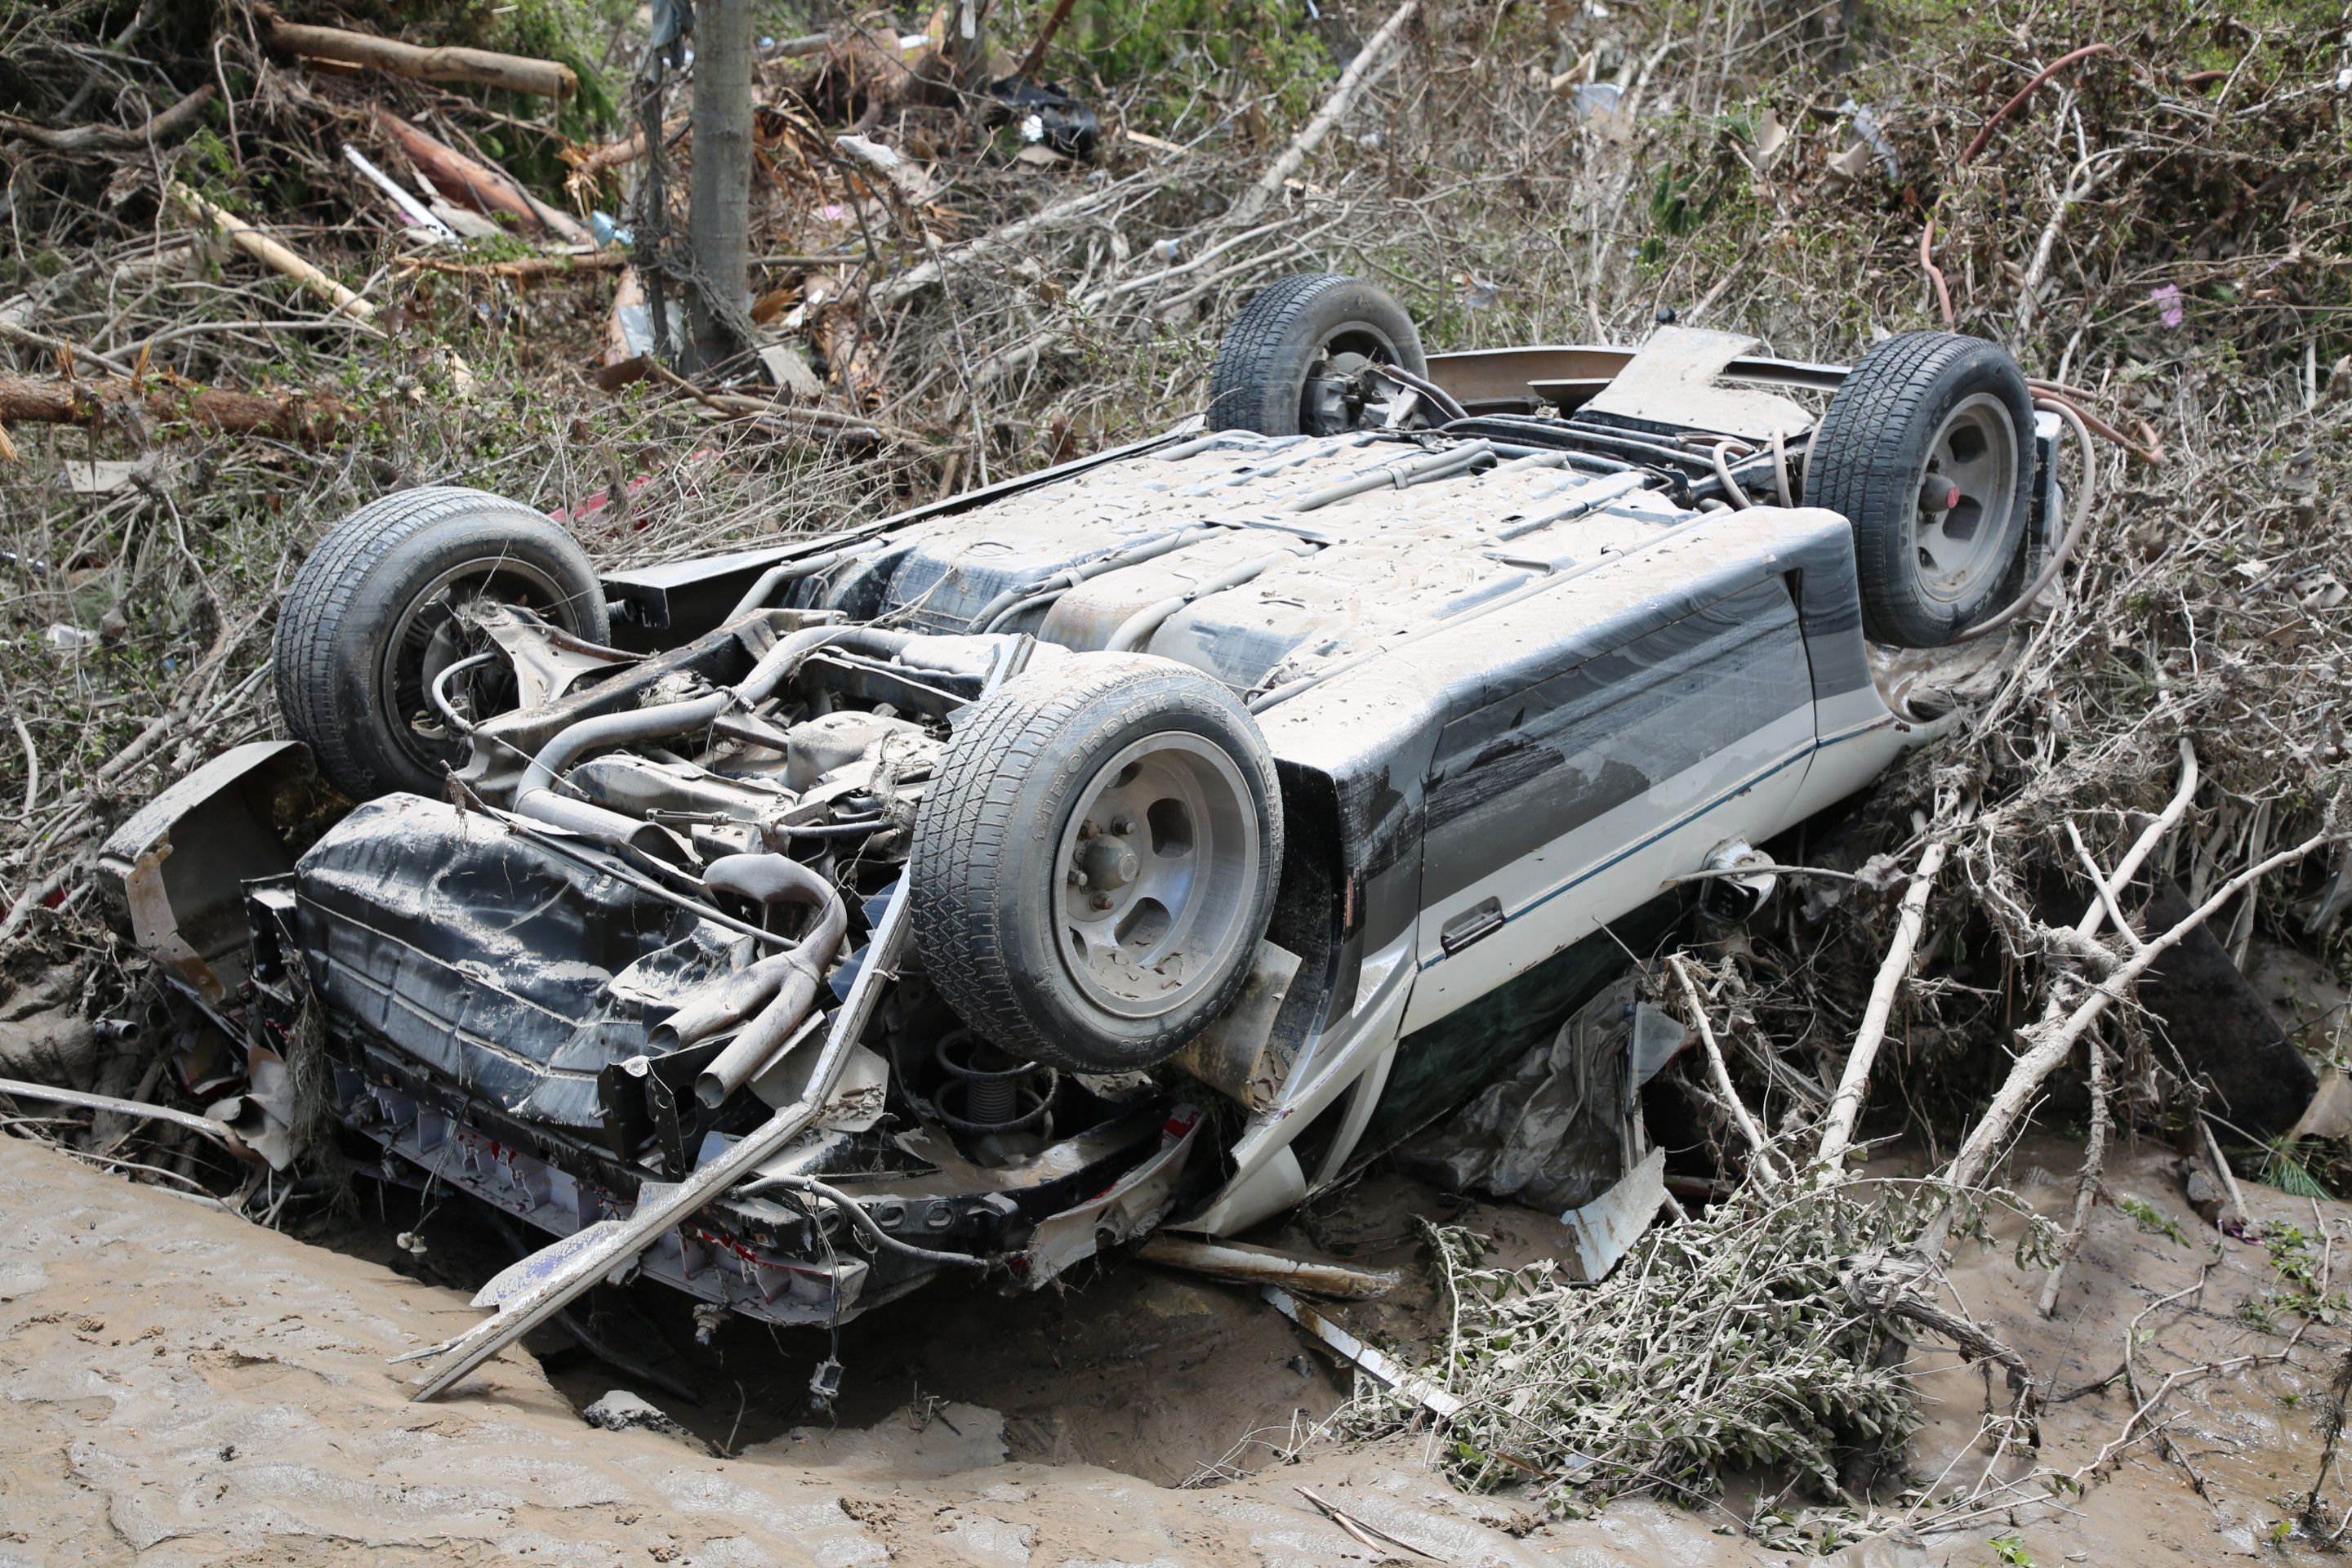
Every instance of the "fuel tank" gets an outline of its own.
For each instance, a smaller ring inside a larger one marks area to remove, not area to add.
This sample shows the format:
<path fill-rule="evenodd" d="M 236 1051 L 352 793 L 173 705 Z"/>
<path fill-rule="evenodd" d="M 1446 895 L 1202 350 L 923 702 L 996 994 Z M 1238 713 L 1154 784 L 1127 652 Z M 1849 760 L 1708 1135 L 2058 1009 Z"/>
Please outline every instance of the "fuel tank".
<path fill-rule="evenodd" d="M 1231 431 L 1098 468 L 909 531 L 883 595 L 883 623 L 938 632 L 1024 631 L 1073 650 L 1140 649 L 1185 662 L 1247 692 L 1295 659 L 1347 657 L 1532 583 L 1637 546 L 1688 515 L 1617 476 L 1512 460 L 1478 444 L 1436 437 L 1412 441 L 1365 432 L 1333 437 L 1268 437 Z"/>

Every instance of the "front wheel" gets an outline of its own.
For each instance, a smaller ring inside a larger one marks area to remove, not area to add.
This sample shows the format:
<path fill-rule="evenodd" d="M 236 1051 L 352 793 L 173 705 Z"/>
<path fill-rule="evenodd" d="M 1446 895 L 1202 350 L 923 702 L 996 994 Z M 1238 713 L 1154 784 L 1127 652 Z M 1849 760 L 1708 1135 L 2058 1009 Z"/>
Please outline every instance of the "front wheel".
<path fill-rule="evenodd" d="M 1915 647 L 1942 647 L 2002 607 L 2027 528 L 2034 477 L 2032 395 L 2022 373 L 2009 353 L 1989 342 L 1944 332 L 1914 332 L 1882 341 L 1858 363 L 1834 395 L 1810 445 L 1803 475 L 1804 500 L 1845 514 L 1854 531 L 1864 632 L 1874 641 Z"/>
<path fill-rule="evenodd" d="M 1284 849 L 1279 798 L 1271 756 L 1251 717 L 1219 682 L 1167 658 L 1088 655 L 1018 678 L 961 716 L 918 813 L 909 872 L 913 938 L 933 985 L 976 1034 L 1007 1054 L 1074 1071 L 1136 1070 L 1166 1060 L 1228 1007 L 1245 979 L 1271 914 Z"/>
<path fill-rule="evenodd" d="M 355 801 L 399 791 L 438 796 L 446 766 L 463 762 L 466 742 L 432 699 L 433 685 L 460 661 L 469 661 L 467 701 L 476 721 L 514 702 L 516 693 L 502 660 L 473 660 L 491 646 L 467 612 L 483 601 L 519 605 L 578 637 L 601 644 L 610 634 L 609 614 L 594 567 L 572 536 L 528 506 L 484 492 L 448 486 L 399 491 L 365 506 L 328 532 L 298 573 L 279 614 L 273 650 L 273 683 L 289 730 L 310 748 L 321 773 Z"/>

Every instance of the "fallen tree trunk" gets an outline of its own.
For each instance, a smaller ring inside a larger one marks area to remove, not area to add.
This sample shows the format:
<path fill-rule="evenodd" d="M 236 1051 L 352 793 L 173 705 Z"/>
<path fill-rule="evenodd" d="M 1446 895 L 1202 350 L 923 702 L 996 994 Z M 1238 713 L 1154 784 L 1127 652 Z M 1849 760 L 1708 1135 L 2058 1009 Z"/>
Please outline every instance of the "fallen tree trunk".
<path fill-rule="evenodd" d="M 284 22 L 264 8 L 268 42 L 274 47 L 294 55 L 373 68 L 415 79 L 475 83 L 562 100 L 574 96 L 578 84 L 573 69 L 558 62 L 460 47 L 425 47 L 346 29 Z"/>
<path fill-rule="evenodd" d="M 173 384 L 140 392 L 126 379 L 67 380 L 63 378 L 0 375 L 0 422 L 90 425 L 111 409 L 134 409 L 157 421 L 180 420 L 228 434 L 266 434 L 310 443 L 326 439 L 352 410 L 331 395 L 303 394 L 263 394 Z"/>
<path fill-rule="evenodd" d="M 57 130 L 13 116 L 0 115 L 0 134 L 19 138 L 53 152 L 69 153 L 95 151 L 139 151 L 191 132 L 215 94 L 215 87 L 208 84 L 195 89 L 136 129 L 97 123 Z"/>

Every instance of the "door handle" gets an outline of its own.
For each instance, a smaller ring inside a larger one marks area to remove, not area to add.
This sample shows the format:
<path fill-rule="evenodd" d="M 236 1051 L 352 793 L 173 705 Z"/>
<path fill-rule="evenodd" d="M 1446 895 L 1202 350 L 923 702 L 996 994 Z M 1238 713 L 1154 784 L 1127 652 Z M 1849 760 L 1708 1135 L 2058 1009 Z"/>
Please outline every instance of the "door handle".
<path fill-rule="evenodd" d="M 1440 930 L 1441 949 L 1448 955 L 1455 953 L 1501 929 L 1506 922 L 1499 898 L 1490 897 L 1447 921 Z"/>

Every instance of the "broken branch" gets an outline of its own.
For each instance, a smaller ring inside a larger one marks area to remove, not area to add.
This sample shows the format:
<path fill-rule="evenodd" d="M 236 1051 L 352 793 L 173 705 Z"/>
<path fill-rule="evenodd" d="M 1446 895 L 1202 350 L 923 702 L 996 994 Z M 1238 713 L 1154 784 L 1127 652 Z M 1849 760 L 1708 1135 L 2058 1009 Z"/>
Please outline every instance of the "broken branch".
<path fill-rule="evenodd" d="M 1339 1300 L 1372 1300 L 1389 1293 L 1402 1279 L 1395 1270 L 1372 1270 L 1289 1256 L 1268 1248 L 1195 1239 L 1163 1234 L 1150 1237 L 1137 1254 L 1143 1260 L 1234 1283 L 1279 1285 L 1301 1293 Z"/>
<path fill-rule="evenodd" d="M 1244 224 L 1254 220 L 1268 201 L 1279 195 L 1286 182 L 1349 107 L 1360 91 L 1386 70 L 1390 50 L 1403 25 L 1417 9 L 1417 0 L 1404 0 L 1352 59 L 1318 113 L 1298 133 L 1255 184 L 1234 205 L 1232 220 Z"/>
<path fill-rule="evenodd" d="M 1098 210 L 1132 195 L 1133 187 L 1148 179 L 1156 185 L 1164 176 L 1148 171 L 1051 205 L 957 246 L 933 250 L 929 258 L 874 288 L 871 297 L 879 307 L 893 306 L 944 279 L 950 265 L 980 260 L 1020 247 L 1031 236 L 1064 221 Z"/>
<path fill-rule="evenodd" d="M 2109 885 L 2119 888 L 2126 884 L 2165 836 L 2177 825 L 2193 798 L 2201 780 L 2199 762 L 2194 747 L 2185 735 L 2179 740 L 2180 772 L 2176 790 L 2164 810 L 2144 829 L 2112 873 Z M 2095 902 L 2076 924 L 2075 934 L 2086 938 L 2095 937 L 2108 914 L 2108 904 L 2103 900 Z"/>
<path fill-rule="evenodd" d="M 97 122 L 58 131 L 12 116 L 0 115 L 0 133 L 27 141 L 56 153 L 71 153 L 101 150 L 136 151 L 173 139 L 192 130 L 216 92 L 209 83 L 191 92 L 136 130 Z"/>
<path fill-rule="evenodd" d="M 86 359 L 124 375 L 131 375 L 134 367 L 109 355 L 29 330 L 0 315 L 0 339 L 56 356 L 61 364 L 68 367 L 78 359 Z"/>
<path fill-rule="evenodd" d="M 363 321 L 373 319 L 376 308 L 257 226 L 218 207 L 183 184 L 173 184 L 172 193 L 192 214 L 211 226 L 254 258 L 296 281 L 333 306 L 338 313 L 347 314 Z"/>
<path fill-rule="evenodd" d="M 84 425 L 97 421 L 107 409 L 135 404 L 158 421 L 179 419 L 228 434 L 267 434 L 307 442 L 323 439 L 352 411 L 338 400 L 325 395 L 258 394 L 213 388 L 160 387 L 141 395 L 129 380 L 105 378 L 90 381 L 0 375 L 0 421 Z"/>
<path fill-rule="evenodd" d="M 2097 866 L 2071 816 L 2064 826 L 2070 841 L 2092 882 L 2107 918 L 2112 921 L 2127 944 L 2136 949 L 2141 945 L 2140 939 L 2130 929 L 2116 902 L 2112 880 Z"/>
<path fill-rule="evenodd" d="M 2070 1053 L 2074 1043 L 2166 952 L 2200 927 L 2244 889 L 2271 871 L 2294 863 L 2340 837 L 2325 829 L 2299 844 L 2276 853 L 2235 876 L 2168 931 L 2152 939 L 2053 1026 L 2048 1019 L 2020 1033 L 2031 1047 L 2017 1058 L 2010 1074 L 1947 1168 L 1944 1179 L 1956 1189 L 1974 1186 L 1981 1181 L 2042 1084 Z"/>
<path fill-rule="evenodd" d="M 1875 1058 L 1884 1040 L 1896 994 L 1907 977 L 1924 921 L 1925 906 L 1948 852 L 1949 839 L 1939 834 L 1927 845 L 1902 902 L 1895 935 L 1878 971 L 1860 1027 L 1850 1048 L 1839 1085 L 1826 1114 L 1816 1162 L 1818 1167 L 1835 1170 L 1847 1151 Z M 1973 816 L 1977 806 L 1972 800 L 1962 805 L 1953 827 L 1964 826 Z"/>
<path fill-rule="evenodd" d="M 1758 1171 L 1767 1184 L 1777 1184 L 1780 1173 L 1773 1161 L 1767 1139 L 1740 1100 L 1730 1079 L 1727 1064 L 1713 1032 L 1700 993 L 1689 974 L 1680 953 L 1668 956 L 1667 964 L 1676 977 L 1688 1004 L 1706 1057 L 1717 1091 L 1754 1153 Z"/>
<path fill-rule="evenodd" d="M 592 179 L 611 168 L 635 162 L 646 153 L 645 133 L 642 128 L 624 139 L 590 147 L 566 146 L 560 153 L 565 163 L 573 170 L 573 179 Z M 666 143 L 684 133 L 689 128 L 690 121 L 683 116 L 667 122 L 662 130 Z"/>
<path fill-rule="evenodd" d="M 808 425 L 832 435 L 869 437 L 917 447 L 927 444 L 915 431 L 830 409 L 777 403 L 740 394 L 712 391 L 700 387 L 650 358 L 643 364 L 646 374 L 715 412 Z"/>
<path fill-rule="evenodd" d="M 480 212 L 509 217 L 528 234 L 552 233 L 572 243 L 593 244 L 587 232 L 575 222 L 534 199 L 509 175 L 460 153 L 398 116 L 379 107 L 376 110 L 377 124 L 429 182 L 446 195 L 457 196 Z"/>
<path fill-rule="evenodd" d="M 408 276 L 422 271 L 519 281 L 531 281 L 578 273 L 599 272 L 627 268 L 630 258 L 617 250 L 581 256 L 551 256 L 530 257 L 498 262 L 467 263 L 420 257 L 403 258 L 394 264 L 396 271 Z"/>
<path fill-rule="evenodd" d="M 208 1137 L 241 1159 L 251 1161 L 257 1157 L 238 1135 L 225 1123 L 197 1114 L 118 1097 L 48 1086 L 10 1079 L 0 1079 L 0 1095 L 88 1109 L 139 1119 L 163 1121 Z"/>
<path fill-rule="evenodd" d="M 2088 1041 L 2091 1121 L 2084 1163 L 2079 1174 L 2074 1207 L 2069 1228 L 2059 1248 L 2037 1304 L 2040 1314 L 2047 1319 L 2054 1313 L 2065 1268 L 2081 1246 L 2103 1177 L 2105 1151 L 2112 1122 L 2107 1104 L 2104 1044 L 2095 1037 Z"/>
<path fill-rule="evenodd" d="M 1050 44 L 1066 20 L 1076 0 L 1057 0 L 1055 7 L 1042 26 L 1034 42 L 1015 72 L 1017 76 L 1034 79 L 1041 68 Z"/>

